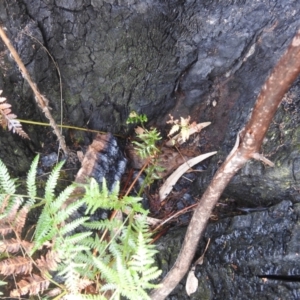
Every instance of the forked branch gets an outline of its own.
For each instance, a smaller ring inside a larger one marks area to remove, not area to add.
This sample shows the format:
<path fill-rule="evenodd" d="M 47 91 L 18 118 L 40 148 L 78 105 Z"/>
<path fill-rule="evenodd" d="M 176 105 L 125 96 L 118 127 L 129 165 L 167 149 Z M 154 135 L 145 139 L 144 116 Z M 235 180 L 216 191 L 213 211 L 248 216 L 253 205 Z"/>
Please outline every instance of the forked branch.
<path fill-rule="evenodd" d="M 258 153 L 265 135 L 273 117 L 284 95 L 300 73 L 300 29 L 264 84 L 258 97 L 250 119 L 243 130 L 238 134 L 237 141 L 235 146 L 225 161 L 216 173 L 207 189 L 203 195 L 195 211 L 188 227 L 180 253 L 173 267 L 161 283 L 161 287 L 153 291 L 151 295 L 151 299 L 159 300 L 166 298 L 176 286 L 187 272 L 194 256 L 199 241 L 204 231 L 209 218 L 213 209 L 222 193 L 229 182 L 239 169 L 241 169 L 248 160 L 252 158 L 259 159 L 265 159 Z"/>

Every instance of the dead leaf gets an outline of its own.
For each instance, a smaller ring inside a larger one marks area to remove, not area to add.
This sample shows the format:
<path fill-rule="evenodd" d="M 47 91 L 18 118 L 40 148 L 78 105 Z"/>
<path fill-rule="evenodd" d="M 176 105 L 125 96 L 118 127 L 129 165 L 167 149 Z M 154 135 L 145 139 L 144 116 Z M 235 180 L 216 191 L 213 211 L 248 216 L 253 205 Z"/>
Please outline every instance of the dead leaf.
<path fill-rule="evenodd" d="M 188 128 L 188 132 L 185 132 L 183 137 L 182 132 L 181 132 L 175 136 L 169 141 L 165 144 L 166 146 L 170 147 L 174 146 L 174 141 L 175 141 L 179 144 L 181 144 L 185 142 L 191 135 L 197 132 L 199 132 L 204 128 L 210 125 L 212 123 L 210 122 L 202 122 L 204 123 L 193 124 Z"/>
<path fill-rule="evenodd" d="M 196 260 L 195 265 L 195 266 L 197 265 L 201 265 L 203 264 L 203 260 L 206 252 L 210 243 L 210 240 L 212 239 L 209 238 L 204 251 L 202 255 Z"/>
<path fill-rule="evenodd" d="M 186 284 L 185 288 L 188 295 L 189 296 L 193 293 L 195 293 L 198 287 L 198 280 L 194 273 L 195 273 L 195 267 L 193 267 L 189 272 L 187 277 Z"/>
<path fill-rule="evenodd" d="M 217 153 L 215 150 L 214 152 L 210 152 L 205 154 L 200 155 L 189 160 L 176 169 L 167 179 L 161 188 L 160 187 L 159 193 L 160 201 L 163 201 L 169 194 L 180 177 L 192 167 L 200 162 L 213 155 Z"/>
<path fill-rule="evenodd" d="M 188 274 L 186 284 L 186 291 L 189 297 L 192 293 L 195 293 L 198 287 L 198 280 L 196 276 L 195 275 L 195 269 L 198 264 L 201 265 L 203 264 L 203 260 L 206 252 L 210 243 L 210 238 L 207 243 L 204 251 L 202 255 L 200 256 L 192 267 Z"/>

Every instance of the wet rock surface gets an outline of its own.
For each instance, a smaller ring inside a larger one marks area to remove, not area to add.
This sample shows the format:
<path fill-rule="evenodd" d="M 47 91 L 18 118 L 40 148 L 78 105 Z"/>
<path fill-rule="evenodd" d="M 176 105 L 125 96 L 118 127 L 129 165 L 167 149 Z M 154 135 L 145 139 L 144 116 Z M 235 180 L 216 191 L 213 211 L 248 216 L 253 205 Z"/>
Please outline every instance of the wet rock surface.
<path fill-rule="evenodd" d="M 208 225 L 204 237 L 199 246 L 195 260 L 201 255 L 209 238 L 211 241 L 202 265 L 197 266 L 195 274 L 199 280 L 198 291 L 189 298 L 186 294 L 184 286 L 185 280 L 179 285 L 167 299 L 261 299 L 300 299 L 300 259 L 299 232 L 300 204 L 293 204 L 288 199 L 266 210 L 223 219 Z M 181 246 L 185 230 L 181 229 L 173 232 L 159 241 L 158 246 L 159 251 L 158 260 L 162 268 L 167 272 L 167 268 L 174 263 L 174 254 L 178 252 Z"/>

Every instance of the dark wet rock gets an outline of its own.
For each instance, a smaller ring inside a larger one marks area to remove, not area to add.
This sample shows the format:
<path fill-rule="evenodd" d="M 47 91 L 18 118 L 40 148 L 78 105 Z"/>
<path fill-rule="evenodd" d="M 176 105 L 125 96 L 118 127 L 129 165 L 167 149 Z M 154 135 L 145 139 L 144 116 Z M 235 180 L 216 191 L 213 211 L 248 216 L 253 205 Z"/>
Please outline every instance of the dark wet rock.
<path fill-rule="evenodd" d="M 229 299 L 263 299 L 267 300 L 280 299 L 300 299 L 300 256 L 299 235 L 300 229 L 297 221 L 300 217 L 300 204 L 294 204 L 290 201 L 284 201 L 266 210 L 228 218 L 209 224 L 198 249 L 196 259 L 201 255 L 209 238 L 211 239 L 210 245 L 201 266 L 197 266 L 195 274 L 199 280 L 198 291 L 189 298 L 186 294 L 184 285 L 185 280 L 180 284 L 167 299 Z M 175 258 L 174 254 L 178 252 L 182 243 L 185 230 L 181 229 L 170 233 L 167 237 L 161 239 L 158 244 L 158 249 L 162 250 L 158 256 L 160 265 L 167 273 L 168 266 L 173 265 Z"/>
<path fill-rule="evenodd" d="M 47 155 L 42 156 L 41 161 L 42 167 L 46 167 L 47 168 L 51 167 L 56 164 L 58 160 L 58 156 L 57 153 L 53 152 Z"/>

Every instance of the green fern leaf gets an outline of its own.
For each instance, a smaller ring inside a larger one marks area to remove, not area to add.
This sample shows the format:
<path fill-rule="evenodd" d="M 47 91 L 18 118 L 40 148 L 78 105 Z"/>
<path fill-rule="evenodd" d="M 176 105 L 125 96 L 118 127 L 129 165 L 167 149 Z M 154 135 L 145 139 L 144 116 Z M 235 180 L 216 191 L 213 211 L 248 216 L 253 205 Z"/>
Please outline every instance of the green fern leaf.
<path fill-rule="evenodd" d="M 36 184 L 36 180 L 37 168 L 39 159 L 39 155 L 37 155 L 34 159 L 32 163 L 29 171 L 27 177 L 26 186 L 27 184 L 27 191 L 29 198 L 26 203 L 29 207 L 33 205 L 35 202 L 37 193 Z"/>
<path fill-rule="evenodd" d="M 110 232 L 115 230 L 116 228 L 120 228 L 122 224 L 122 223 L 120 220 L 116 219 L 111 219 L 113 220 L 105 219 L 107 220 L 94 221 L 88 222 L 84 224 L 85 227 L 94 230 L 104 230 L 106 229 L 110 231 Z"/>
<path fill-rule="evenodd" d="M 115 205 L 119 202 L 118 200 L 119 186 L 117 183 L 114 189 L 111 193 L 109 192 L 105 178 L 104 177 L 102 185 L 102 189 L 100 192 L 99 186 L 95 179 L 91 177 L 89 184 L 85 186 L 86 190 L 86 194 L 85 194 L 84 198 L 87 208 L 85 213 L 88 214 L 93 214 L 98 208 L 107 209 L 115 209 Z"/>
<path fill-rule="evenodd" d="M 117 283 L 115 282 L 119 280 L 115 280 L 119 278 L 118 273 L 116 270 L 114 270 L 107 265 L 102 262 L 101 260 L 95 257 L 93 257 L 93 261 L 95 266 L 100 270 L 102 275 L 107 281 L 107 282 L 112 283 Z"/>
<path fill-rule="evenodd" d="M 81 243 L 81 244 L 86 246 L 90 248 L 89 249 L 97 250 L 103 261 L 109 262 L 111 258 L 111 256 L 108 252 L 104 251 L 107 249 L 108 245 L 107 241 L 104 240 L 102 241 L 101 242 L 97 234 L 95 237 L 88 237 L 84 240 Z"/>
<path fill-rule="evenodd" d="M 58 195 L 58 196 L 49 206 L 50 211 L 54 213 L 61 209 L 62 206 L 64 202 L 66 202 L 70 196 L 74 191 L 75 189 L 75 185 L 71 185 L 67 187 Z"/>
<path fill-rule="evenodd" d="M 64 163 L 64 161 L 61 161 L 54 167 L 46 183 L 45 190 L 45 195 L 44 197 L 48 204 L 49 203 L 50 203 L 54 197 L 54 191 L 59 177 L 60 171 Z"/>
<path fill-rule="evenodd" d="M 32 255 L 36 250 L 41 248 L 44 244 L 45 243 L 52 240 L 57 232 L 56 228 L 50 227 L 50 229 L 45 229 L 35 242 L 34 245 L 34 246 L 30 253 Z"/>
<path fill-rule="evenodd" d="M 68 205 L 64 210 L 60 210 L 56 212 L 55 217 L 55 219 L 57 223 L 61 223 L 65 221 L 70 217 L 84 204 L 84 200 L 82 198 L 81 200 L 77 200 L 74 202 Z"/>
<path fill-rule="evenodd" d="M 10 177 L 8 170 L 1 160 L 0 161 L 0 192 L 3 193 L 11 195 L 15 194 L 16 191 L 15 180 Z"/>
<path fill-rule="evenodd" d="M 60 234 L 63 235 L 67 234 L 73 231 L 78 227 L 81 225 L 82 225 L 90 218 L 88 217 L 81 217 L 83 218 L 76 219 L 73 221 L 67 224 L 60 230 Z"/>
<path fill-rule="evenodd" d="M 74 263 L 73 259 L 69 258 L 71 259 L 66 260 L 65 265 L 64 263 L 64 268 L 60 273 L 59 271 L 58 276 L 62 276 L 65 280 L 65 284 L 68 290 L 75 294 L 78 293 L 79 293 L 80 289 L 79 288 L 79 283 L 80 275 L 77 271 L 76 268 L 79 268 L 83 266 L 80 264 Z"/>
<path fill-rule="evenodd" d="M 65 237 L 65 243 L 70 244 L 75 244 L 81 241 L 92 234 L 92 232 L 81 232 L 83 233 L 78 233 L 71 236 L 69 236 Z"/>

